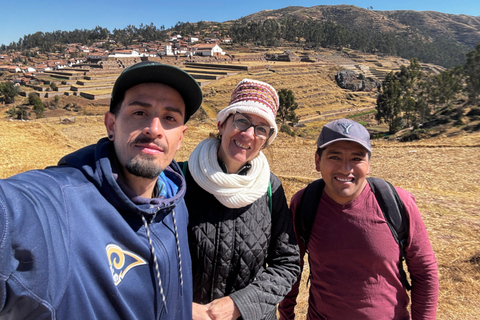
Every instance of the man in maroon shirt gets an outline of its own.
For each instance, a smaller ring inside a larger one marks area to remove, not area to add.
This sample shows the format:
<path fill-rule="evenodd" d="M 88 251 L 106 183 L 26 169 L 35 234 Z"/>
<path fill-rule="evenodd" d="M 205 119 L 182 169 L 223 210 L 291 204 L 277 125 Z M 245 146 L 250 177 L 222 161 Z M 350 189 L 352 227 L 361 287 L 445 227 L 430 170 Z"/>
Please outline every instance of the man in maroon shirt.
<path fill-rule="evenodd" d="M 410 315 L 407 309 L 409 297 L 402 283 L 398 266 L 401 262 L 400 249 L 393 236 L 366 178 L 370 171 L 371 144 L 368 131 L 358 123 L 344 118 L 329 123 L 324 126 L 318 139 L 315 157 L 316 170 L 320 172 L 325 183 L 311 232 L 308 244 L 309 252 L 310 274 L 309 304 L 307 319 L 353 319 L 357 320 L 410 319 Z M 420 319 L 435 319 L 438 297 L 438 270 L 435 256 L 431 247 L 428 234 L 412 194 L 400 188 L 395 188 L 404 204 L 409 223 L 409 235 L 406 250 L 407 265 L 412 283 L 411 300 L 411 318 L 415 320 Z M 292 290 L 279 305 L 280 320 L 295 319 L 294 309 L 301 275 Z M 303 188 L 293 196 L 291 202 L 291 211 L 295 217 L 304 190 Z M 305 249 L 303 243 L 297 234 L 303 264 Z M 304 201 L 316 201 L 313 199 L 304 199 Z"/>

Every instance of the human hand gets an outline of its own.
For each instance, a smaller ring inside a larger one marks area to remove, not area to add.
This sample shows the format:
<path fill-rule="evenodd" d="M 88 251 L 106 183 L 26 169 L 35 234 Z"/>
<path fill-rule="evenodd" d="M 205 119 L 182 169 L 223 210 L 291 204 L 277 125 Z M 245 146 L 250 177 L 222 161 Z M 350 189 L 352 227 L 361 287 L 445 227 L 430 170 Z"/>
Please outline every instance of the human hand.
<path fill-rule="evenodd" d="M 193 303 L 192 306 L 192 319 L 195 320 L 208 320 L 212 319 L 210 317 L 207 313 L 207 305 L 202 305 L 197 303 Z"/>
<path fill-rule="evenodd" d="M 233 300 L 229 296 L 217 299 L 206 305 L 207 309 L 207 313 L 211 319 L 216 320 L 234 320 L 238 319 L 241 315 Z"/>

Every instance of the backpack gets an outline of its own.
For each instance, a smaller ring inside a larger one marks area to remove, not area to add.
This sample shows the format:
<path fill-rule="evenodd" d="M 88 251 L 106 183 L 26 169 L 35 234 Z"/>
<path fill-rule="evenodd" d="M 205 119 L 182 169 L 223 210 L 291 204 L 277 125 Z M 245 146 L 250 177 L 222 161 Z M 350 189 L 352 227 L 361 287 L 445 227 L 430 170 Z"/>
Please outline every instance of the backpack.
<path fill-rule="evenodd" d="M 267 192 L 268 193 L 269 207 L 270 213 L 272 213 L 273 208 L 272 193 L 271 184 L 270 180 L 269 180 Z M 182 171 L 184 178 L 186 175 L 188 165 L 188 161 L 184 161 L 182 167 Z"/>
<path fill-rule="evenodd" d="M 405 272 L 403 268 L 403 260 L 406 260 L 406 249 L 409 232 L 409 222 L 406 214 L 404 205 L 398 194 L 392 184 L 380 178 L 368 177 L 367 180 L 381 209 L 388 226 L 390 229 L 395 240 L 400 248 L 401 256 L 401 260 L 399 264 L 399 270 L 402 283 L 407 290 L 412 289 L 409 283 Z M 320 200 L 325 184 L 322 178 L 310 183 L 305 189 L 298 207 L 295 217 L 295 225 L 296 231 L 304 245 L 308 254 L 308 242 L 315 217 Z M 311 200 L 305 202 L 305 198 Z"/>

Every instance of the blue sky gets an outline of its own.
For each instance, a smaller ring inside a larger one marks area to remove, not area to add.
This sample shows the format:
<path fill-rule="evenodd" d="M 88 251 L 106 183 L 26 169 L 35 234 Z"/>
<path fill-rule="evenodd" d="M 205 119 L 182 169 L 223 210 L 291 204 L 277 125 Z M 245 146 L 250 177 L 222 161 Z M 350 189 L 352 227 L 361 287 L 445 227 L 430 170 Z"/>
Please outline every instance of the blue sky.
<path fill-rule="evenodd" d="M 455 1 L 447 0 L 413 0 L 391 1 L 380 0 L 344 1 L 276 0 L 244 0 L 240 1 L 224 0 L 145 0 L 141 1 L 111 0 L 98 0 L 68 1 L 51 0 L 47 1 L 29 0 L 20 1 L 0 0 L 0 44 L 9 44 L 13 41 L 17 42 L 22 36 L 39 32 L 50 32 L 58 30 L 69 31 L 76 29 L 93 29 L 98 25 L 111 31 L 116 28 L 121 29 L 129 25 L 140 26 L 140 24 L 148 25 L 152 23 L 158 27 L 164 25 L 166 29 L 173 26 L 179 21 L 184 22 L 213 21 L 222 22 L 240 18 L 259 11 L 269 9 L 279 9 L 293 5 L 298 6 L 310 7 L 318 5 L 328 5 L 349 4 L 364 8 L 373 7 L 373 10 L 398 10 L 437 11 L 447 13 L 480 16 L 480 0 L 470 0 Z"/>

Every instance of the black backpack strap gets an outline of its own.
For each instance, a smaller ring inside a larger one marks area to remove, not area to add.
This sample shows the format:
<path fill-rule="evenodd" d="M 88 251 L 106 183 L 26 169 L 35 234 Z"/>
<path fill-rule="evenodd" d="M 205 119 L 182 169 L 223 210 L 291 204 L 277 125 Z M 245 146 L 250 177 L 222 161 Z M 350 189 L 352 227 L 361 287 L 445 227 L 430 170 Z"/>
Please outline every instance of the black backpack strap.
<path fill-rule="evenodd" d="M 269 180 L 267 192 L 268 194 L 269 206 L 270 212 L 272 215 L 273 209 L 273 205 L 272 192 L 271 181 Z"/>
<path fill-rule="evenodd" d="M 404 205 L 393 185 L 386 181 L 379 178 L 369 177 L 367 180 L 372 190 L 381 209 L 387 223 L 395 240 L 399 244 L 402 259 L 399 264 L 399 269 L 402 283 L 407 290 L 411 290 L 411 286 L 408 281 L 404 270 L 402 261 L 406 259 L 406 247 L 408 243 L 409 227 L 409 222 L 406 214 Z"/>
<path fill-rule="evenodd" d="M 318 179 L 308 184 L 304 191 L 302 197 L 295 215 L 295 225 L 297 233 L 299 237 L 303 243 L 305 247 L 306 252 L 308 253 L 308 243 L 314 221 L 325 184 L 323 179 Z"/>
<path fill-rule="evenodd" d="M 187 160 L 183 162 L 182 167 L 182 171 L 185 178 L 187 170 L 188 164 L 188 160 Z"/>
<path fill-rule="evenodd" d="M 318 208 L 325 184 L 322 178 L 308 184 L 304 191 L 295 214 L 295 222 L 296 233 L 303 243 L 307 253 L 309 253 L 308 247 L 308 243 L 312 228 Z M 309 277 L 306 282 L 306 286 L 308 287 L 311 275 L 312 268 L 310 267 Z M 310 265 L 310 258 L 307 259 Z"/>

